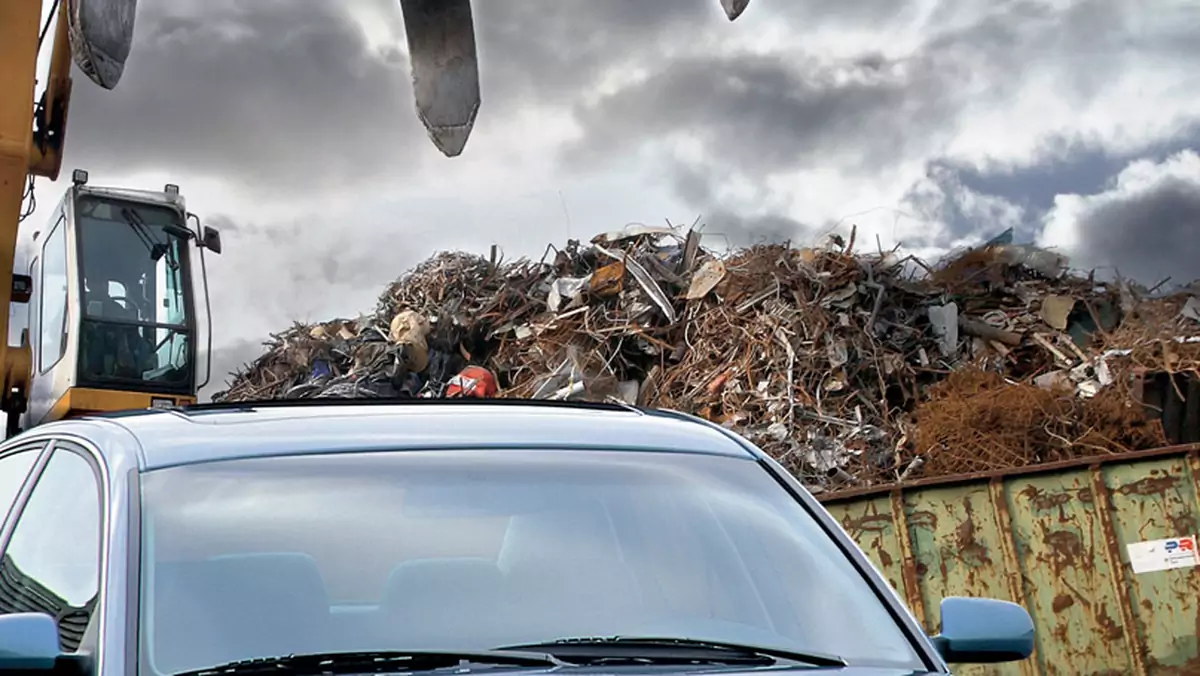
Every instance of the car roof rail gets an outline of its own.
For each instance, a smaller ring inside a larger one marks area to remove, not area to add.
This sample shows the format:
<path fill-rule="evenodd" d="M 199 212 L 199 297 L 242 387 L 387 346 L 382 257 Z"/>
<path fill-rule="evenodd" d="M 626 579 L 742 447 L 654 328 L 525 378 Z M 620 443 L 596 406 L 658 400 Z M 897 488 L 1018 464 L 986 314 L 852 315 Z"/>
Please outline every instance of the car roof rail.
<path fill-rule="evenodd" d="M 505 406 L 522 407 L 535 406 L 547 408 L 634 412 L 646 414 L 644 409 L 622 402 L 570 401 L 526 398 L 415 398 L 411 397 L 377 398 L 317 398 L 295 399 L 270 399 L 198 403 L 170 408 L 183 414 L 226 411 L 247 411 L 255 409 L 272 408 L 378 406 L 423 406 L 432 405 L 477 406 Z"/>

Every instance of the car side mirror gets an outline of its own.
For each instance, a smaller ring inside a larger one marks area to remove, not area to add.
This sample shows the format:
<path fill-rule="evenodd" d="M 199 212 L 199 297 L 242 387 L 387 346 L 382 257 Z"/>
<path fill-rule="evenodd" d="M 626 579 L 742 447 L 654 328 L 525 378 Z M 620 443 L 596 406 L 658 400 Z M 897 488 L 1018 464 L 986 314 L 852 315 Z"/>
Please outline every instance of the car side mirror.
<path fill-rule="evenodd" d="M 931 640 L 945 661 L 952 664 L 975 664 L 1023 661 L 1033 653 L 1035 632 L 1032 618 L 1024 608 L 1014 603 L 993 599 L 958 597 L 947 597 L 940 604 L 942 632 Z"/>
<path fill-rule="evenodd" d="M 203 240 L 200 244 L 217 255 L 221 254 L 222 248 L 219 230 L 211 226 L 204 226 L 203 231 Z"/>
<path fill-rule="evenodd" d="M 48 614 L 33 612 L 0 615 L 0 672 L 32 672 L 53 670 L 61 653 L 58 628 L 55 619 Z"/>

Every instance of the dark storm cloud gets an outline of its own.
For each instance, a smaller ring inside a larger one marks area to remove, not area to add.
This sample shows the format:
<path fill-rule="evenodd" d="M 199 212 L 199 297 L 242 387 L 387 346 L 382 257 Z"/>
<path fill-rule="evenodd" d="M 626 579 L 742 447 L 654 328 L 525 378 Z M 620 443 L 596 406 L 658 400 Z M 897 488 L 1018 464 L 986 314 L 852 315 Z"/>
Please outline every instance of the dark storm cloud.
<path fill-rule="evenodd" d="M 668 179 L 681 198 L 693 204 L 696 196 L 712 197 L 696 188 L 733 175 L 759 185 L 772 176 L 809 168 L 832 168 L 860 175 L 864 180 L 885 179 L 901 162 L 939 157 L 948 139 L 961 133 L 962 120 L 972 112 L 1010 105 L 1029 77 L 1050 78 L 1063 101 L 1089 103 L 1128 66 L 1164 63 L 1200 53 L 1197 43 L 1183 40 L 1200 22 L 1196 9 L 1163 6 L 1149 22 L 1138 8 L 1117 0 L 1085 0 L 1066 6 L 1024 0 L 1006 3 L 942 3 L 926 20 L 926 39 L 906 56 L 883 56 L 876 45 L 865 45 L 862 53 L 837 60 L 809 51 L 801 57 L 719 53 L 656 61 L 648 77 L 576 109 L 583 137 L 563 154 L 569 167 L 592 167 L 642 148 L 648 140 L 684 139 L 702 149 L 704 167 Z M 759 3 L 752 9 L 772 12 L 801 31 L 821 21 L 875 29 L 912 18 L 910 3 L 841 3 L 843 9 L 797 2 Z M 909 199 L 923 200 L 924 210 L 943 213 L 952 224 L 948 236 L 984 228 L 1002 205 L 965 209 L 962 204 L 936 204 L 937 194 L 918 195 L 916 185 Z M 1079 167 L 1074 177 L 1062 165 L 1064 187 L 1111 175 L 1098 168 Z M 930 160 L 930 169 L 957 172 L 963 169 L 945 160 Z M 967 175 L 957 188 L 986 193 L 987 189 Z M 950 175 L 930 178 L 957 184 L 960 178 Z M 1043 205 L 1048 190 L 1032 195 Z"/>
<path fill-rule="evenodd" d="M 1181 150 L 1200 149 L 1200 121 L 1195 121 L 1176 134 L 1133 149 L 1116 151 L 1094 141 L 1090 142 L 1075 138 L 1054 138 L 1043 144 L 1044 151 L 1036 154 L 1047 158 L 1034 164 L 993 170 L 983 170 L 946 160 L 942 165 L 956 173 L 963 185 L 979 193 L 998 196 L 1037 210 L 1046 210 L 1053 206 L 1055 196 L 1061 194 L 1092 194 L 1101 192 L 1110 180 L 1133 160 L 1146 160 L 1158 163 Z"/>
<path fill-rule="evenodd" d="M 711 37 L 741 36 L 752 37 L 755 24 L 761 26 L 782 19 L 806 29 L 830 24 L 881 23 L 904 15 L 915 3 L 896 0 L 861 0 L 857 2 L 773 0 L 752 0 L 749 10 L 732 25 L 721 10 L 719 0 L 476 0 L 474 6 L 479 39 L 484 96 L 492 105 L 505 108 L 531 100 L 540 103 L 574 102 L 595 85 L 595 80 L 606 71 L 618 67 L 644 67 L 655 69 L 672 59 L 672 53 Z M 378 0 L 394 8 L 395 0 Z"/>
<path fill-rule="evenodd" d="M 670 162 L 666 179 L 681 199 L 711 217 L 714 227 L 723 220 L 741 242 L 776 241 L 812 235 L 812 229 L 785 216 L 737 216 L 715 187 L 732 176 L 762 185 L 770 176 L 810 168 L 836 168 L 870 177 L 888 171 L 898 159 L 941 143 L 953 129 L 944 123 L 957 112 L 954 88 L 968 75 L 930 52 L 896 60 L 873 50 L 837 60 L 817 54 L 793 56 L 716 52 L 655 61 L 648 77 L 589 104 L 577 104 L 575 113 L 583 131 L 582 138 L 563 152 L 562 159 L 572 168 L 593 168 L 641 149 L 648 140 L 684 139 L 702 149 L 703 165 Z M 758 3 L 752 9 L 775 12 L 781 20 L 801 25 L 847 17 L 829 9 L 800 8 L 801 3 Z M 890 21 L 904 14 L 907 4 L 842 4 L 851 20 Z"/>
<path fill-rule="evenodd" d="M 1088 101 L 1096 96 L 1130 65 L 1178 64 L 1200 54 L 1200 46 L 1188 39 L 1200 24 L 1200 7 L 1183 2 L 1155 2 L 1151 20 L 1142 4 L 1117 0 L 1077 0 L 1069 4 L 1049 3 L 1042 0 L 1019 0 L 1003 3 L 943 3 L 931 19 L 933 31 L 921 49 L 924 53 L 942 55 L 971 70 L 974 82 L 982 89 L 972 93 L 975 100 L 1003 99 L 1023 84 L 1022 78 L 1032 74 L 1053 78 L 1059 99 L 1071 101 Z M 973 21 L 947 28 L 940 27 L 939 12 L 950 14 L 966 9 L 976 15 Z"/>
<path fill-rule="evenodd" d="M 956 95 L 975 75 L 956 61 L 960 33 L 948 33 L 904 58 L 886 57 L 873 44 L 857 55 L 836 59 L 817 53 L 770 55 L 716 51 L 648 62 L 649 76 L 589 104 L 578 103 L 576 112 L 584 137 L 564 154 L 570 165 L 587 165 L 626 153 L 648 140 L 680 136 L 697 143 L 720 165 L 714 171 L 736 170 L 752 178 L 808 167 L 834 165 L 861 170 L 888 166 L 898 158 L 938 144 L 946 123 L 962 105 Z M 824 24 L 878 28 L 903 19 L 911 9 L 911 3 L 838 3 L 758 2 L 751 9 L 772 15 L 779 23 L 796 26 L 797 34 Z"/>
<path fill-rule="evenodd" d="M 1185 284 L 1200 277 L 1200 239 L 1195 234 L 1200 231 L 1200 179 L 1189 181 L 1171 177 L 1160 181 L 1152 188 L 1112 201 L 1095 205 L 1082 214 L 1077 225 L 1079 244 L 1072 252 L 1075 263 L 1090 266 L 1115 266 L 1121 274 L 1148 285 L 1153 285 L 1170 276 L 1172 283 Z"/>
<path fill-rule="evenodd" d="M 568 150 L 567 161 L 584 164 L 627 152 L 649 139 L 682 135 L 703 145 L 707 154 L 738 171 L 758 176 L 816 166 L 840 165 L 862 170 L 897 157 L 912 140 L 926 143 L 948 111 L 943 106 L 943 80 L 933 75 L 926 64 L 890 63 L 885 67 L 857 62 L 831 62 L 813 58 L 800 61 L 779 56 L 740 54 L 688 57 L 670 61 L 650 78 L 601 100 L 598 104 L 579 108 L 576 116 L 587 133 L 582 141 Z"/>
<path fill-rule="evenodd" d="M 837 1 L 754 0 L 742 18 L 731 24 L 721 10 L 719 0 L 516 0 L 482 1 L 474 2 L 475 28 L 478 39 L 483 98 L 480 119 L 506 114 L 525 105 L 574 104 L 595 88 L 599 78 L 614 69 L 647 68 L 654 70 L 673 60 L 678 52 L 715 38 L 736 37 L 752 40 L 757 29 L 783 20 L 796 26 L 798 32 L 833 25 L 869 25 L 875 27 L 910 18 L 915 2 L 883 0 Z M 397 36 L 404 32 L 396 0 L 372 0 Z M 862 64 L 867 67 L 875 57 L 866 54 Z"/>
<path fill-rule="evenodd" d="M 721 208 L 716 208 L 703 216 L 703 233 L 707 236 L 724 239 L 730 247 L 740 247 L 805 240 L 813 233 L 813 229 L 798 221 L 788 217 L 774 214 L 748 215 Z"/>
<path fill-rule="evenodd" d="M 691 205 L 706 205 L 714 201 L 716 188 L 714 184 L 715 178 L 709 173 L 696 166 L 683 162 L 677 162 L 670 168 L 671 186 L 674 191 L 682 200 Z"/>
<path fill-rule="evenodd" d="M 68 143 L 68 165 L 125 171 L 170 167 L 181 172 L 194 172 L 264 187 L 328 188 L 390 171 L 403 171 L 433 152 L 413 113 L 407 62 L 398 52 L 383 56 L 368 49 L 364 34 L 338 3 L 321 0 L 261 0 L 204 4 L 199 15 L 188 14 L 196 5 L 160 2 L 141 2 L 136 27 L 136 41 L 124 77 L 115 91 L 105 91 L 77 78 Z"/>
<path fill-rule="evenodd" d="M 941 247 L 952 241 L 975 239 L 989 239 L 1010 227 L 1014 229 L 1014 239 L 1021 241 L 1032 241 L 1041 231 L 1040 212 L 1021 210 L 1018 204 L 999 196 L 978 192 L 964 181 L 959 169 L 944 161 L 933 161 L 927 164 L 925 177 L 910 188 L 901 200 L 906 210 L 924 222 L 943 224 L 945 228 L 931 228 L 914 233 L 907 238 L 906 244 L 921 247 Z"/>
<path fill-rule="evenodd" d="M 957 3 L 955 9 L 975 12 L 975 19 L 966 23 L 948 16 L 932 24 L 928 39 L 904 57 L 885 57 L 873 45 L 858 55 L 836 60 L 813 52 L 798 56 L 722 53 L 656 61 L 649 77 L 577 109 L 585 138 L 567 155 L 571 160 L 592 159 L 627 152 L 631 145 L 677 133 L 698 141 L 716 157 L 730 159 L 738 169 L 757 176 L 819 164 L 882 163 L 884 168 L 900 158 L 923 155 L 940 145 L 968 105 L 1004 104 L 1024 84 L 1023 77 L 1034 71 L 1063 76 L 1063 95 L 1082 100 L 1090 99 L 1119 65 L 1132 59 L 1169 55 L 1156 43 L 1157 36 L 1126 31 L 1130 12 L 1116 0 L 1086 0 L 1062 10 L 1034 1 L 1012 2 L 989 11 L 973 3 Z M 799 23 L 800 4 L 770 5 L 783 19 Z M 870 3 L 858 9 L 867 16 L 887 11 Z"/>
<path fill-rule="evenodd" d="M 217 227 L 221 230 L 227 255 L 223 254 L 220 265 L 224 266 L 235 260 L 235 267 L 249 267 L 254 265 L 253 258 L 260 256 L 264 250 L 270 252 L 271 265 L 260 270 L 276 287 L 303 289 L 329 289 L 333 287 L 370 288 L 388 281 L 398 273 L 396 255 L 380 255 L 395 238 L 396 233 L 377 229 L 355 232 L 352 237 L 343 237 L 324 228 L 320 218 L 306 218 L 301 221 L 278 224 L 267 227 L 248 221 L 236 221 L 222 213 L 205 217 L 205 224 Z M 417 251 L 405 252 L 401 259 L 404 263 L 417 256 Z M 410 239 L 418 241 L 418 231 Z"/>
<path fill-rule="evenodd" d="M 600 166 L 609 158 L 634 151 L 647 140 L 681 135 L 704 148 L 704 163 L 667 163 L 670 184 L 685 203 L 704 212 L 713 229 L 727 228 L 735 245 L 788 240 L 806 241 L 817 231 L 783 214 L 746 215 L 727 201 L 717 186 L 731 177 L 742 177 L 751 185 L 762 185 L 773 175 L 809 168 L 835 168 L 867 177 L 881 177 L 903 156 L 921 152 L 951 131 L 943 123 L 953 112 L 945 81 L 932 61 L 916 59 L 898 63 L 874 54 L 839 62 L 814 58 L 800 61 L 774 56 L 744 54 L 678 59 L 647 80 L 577 112 L 587 134 L 563 155 L 569 166 Z"/>
<path fill-rule="evenodd" d="M 354 5 L 336 0 L 145 0 L 139 5 L 134 48 L 118 90 L 108 92 L 80 80 L 74 95 L 67 165 L 126 171 L 164 168 L 220 176 L 266 188 L 301 185 L 329 188 L 385 172 L 400 172 L 436 155 L 414 113 L 400 10 L 396 0 L 373 0 L 399 43 L 382 54 L 370 50 L 362 30 L 348 16 Z M 606 67 L 643 58 L 650 62 L 662 58 L 663 37 L 682 27 L 694 33 L 726 22 L 716 0 L 548 0 L 525 2 L 475 2 L 484 96 L 479 125 L 502 124 L 502 117 L 526 105 L 556 103 L 577 98 Z"/>
<path fill-rule="evenodd" d="M 937 131 L 949 131 L 969 87 L 975 96 L 1005 97 L 1019 82 L 1020 71 L 1065 58 L 1070 75 L 1063 87 L 1084 95 L 1102 86 L 1115 64 L 1133 57 L 1165 59 L 1197 44 L 1187 38 L 1187 14 L 1158 21 L 1177 29 L 1139 35 L 1123 29 L 1137 10 L 1118 0 L 1088 0 L 1061 11 L 1036 2 L 944 4 L 930 19 L 932 37 L 911 57 L 897 63 L 869 49 L 840 63 L 814 55 L 794 62 L 742 55 L 695 57 L 696 47 L 719 37 L 751 38 L 766 25 L 794 26 L 797 36 L 828 26 L 883 31 L 919 18 L 912 2 L 755 0 L 745 15 L 732 25 L 722 15 L 717 0 L 505 0 L 475 3 L 484 96 L 479 125 L 503 125 L 502 116 L 528 104 L 580 104 L 606 71 L 637 65 L 649 69 L 650 78 L 579 111 L 584 127 L 583 155 L 625 151 L 633 144 L 691 127 L 738 169 L 759 174 L 815 161 L 881 162 L 938 145 Z M 255 185 L 303 182 L 331 187 L 359 178 L 407 168 L 436 154 L 416 121 L 402 44 L 384 56 L 369 50 L 362 32 L 347 16 L 349 5 L 331 0 L 190 1 L 143 0 L 129 67 L 118 91 L 108 92 L 81 81 L 73 104 L 68 163 L 126 170 L 170 166 L 251 181 Z M 376 0 L 397 37 L 404 35 L 397 1 Z M 940 13 L 973 11 L 981 18 L 955 23 Z M 693 57 L 675 58 L 689 48 Z"/>
<path fill-rule="evenodd" d="M 526 106 L 570 105 L 582 129 L 582 139 L 563 153 L 570 169 L 595 169 L 611 158 L 625 159 L 657 140 L 683 138 L 700 145 L 706 161 L 686 175 L 673 175 L 668 160 L 662 176 L 697 213 L 711 215 L 724 196 L 711 188 L 732 176 L 757 185 L 774 175 L 806 168 L 831 168 L 869 180 L 886 179 L 900 162 L 939 157 L 970 111 L 1008 105 L 1031 74 L 1053 78 L 1064 101 L 1089 101 L 1125 66 L 1198 56 L 1192 29 L 1200 24 L 1196 10 L 1157 4 L 1151 14 L 1120 0 L 1081 0 L 1066 6 L 1034 0 L 942 3 L 930 13 L 912 1 L 754 0 L 742 19 L 728 23 L 715 0 L 475 0 L 483 95 L 479 126 L 503 125 L 506 116 Z M 336 0 L 142 0 L 130 65 L 117 92 L 106 92 L 77 78 L 66 164 L 124 171 L 169 166 L 262 187 L 323 189 L 411 169 L 425 158 L 439 158 L 414 116 L 397 1 L 375 0 L 401 44 L 385 54 L 371 52 L 361 31 L 347 15 L 349 5 Z M 752 42 L 759 31 L 780 26 L 793 28 L 799 46 L 815 31 L 849 29 L 852 40 L 873 32 L 881 39 L 839 59 L 809 48 L 801 58 L 727 52 L 716 44 L 726 37 Z M 971 191 L 1004 195 L 1030 189 L 1032 202 L 1043 205 L 1050 191 L 1036 168 L 993 191 L 987 180 L 941 159 Z M 907 55 L 883 54 L 890 31 L 907 32 L 914 22 L 923 26 L 924 40 Z M 591 101 L 606 74 L 636 71 L 646 78 Z M 1072 184 L 1070 167 L 1059 167 L 1065 188 L 1092 182 L 1104 172 L 1080 166 Z"/>
<path fill-rule="evenodd" d="M 439 159 L 415 117 L 399 4 L 394 0 L 374 0 L 399 43 L 382 53 L 370 50 L 362 29 L 348 15 L 353 5 L 336 0 L 144 0 L 139 5 L 134 46 L 124 77 L 115 91 L 106 91 L 76 77 L 67 165 L 126 172 L 162 168 L 222 177 L 263 188 L 335 189 L 349 182 L 412 169 L 424 159 Z M 580 95 L 604 67 L 641 54 L 657 55 L 660 34 L 681 25 L 700 30 L 708 23 L 723 20 L 717 0 L 636 0 L 512 2 L 475 2 L 484 96 L 478 127 L 503 124 L 500 118 L 529 103 L 545 104 Z"/>
<path fill-rule="evenodd" d="M 526 102 L 553 103 L 572 100 L 589 88 L 602 71 L 617 64 L 661 60 L 662 39 L 679 30 L 705 31 L 725 20 L 716 0 L 550 0 L 515 2 L 475 1 L 474 6 L 480 46 L 481 76 L 486 108 L 503 109 Z"/>
<path fill-rule="evenodd" d="M 670 167 L 671 187 L 683 201 L 698 210 L 701 231 L 714 239 L 721 240 L 729 247 L 744 247 L 758 244 L 805 240 L 815 232 L 811 227 L 787 216 L 769 213 L 753 215 L 739 212 L 721 204 L 713 176 L 693 165 L 677 161 Z"/>
<path fill-rule="evenodd" d="M 1044 142 L 1035 162 L 1016 166 L 982 169 L 944 158 L 927 163 L 926 180 L 914 185 L 902 201 L 925 219 L 946 224 L 949 238 L 986 237 L 1007 227 L 1002 206 L 1022 209 L 1022 219 L 1014 225 L 1016 239 L 1033 241 L 1040 232 L 1042 218 L 1054 205 L 1056 196 L 1064 194 L 1092 195 L 1101 193 L 1127 165 L 1136 160 L 1158 163 L 1183 150 L 1200 148 L 1200 125 L 1199 121 L 1185 126 L 1179 133 L 1131 149 L 1115 150 L 1095 141 L 1086 141 L 1073 137 L 1055 137 Z M 1100 256 L 1104 260 L 1118 260 L 1124 253 L 1115 249 Z"/>

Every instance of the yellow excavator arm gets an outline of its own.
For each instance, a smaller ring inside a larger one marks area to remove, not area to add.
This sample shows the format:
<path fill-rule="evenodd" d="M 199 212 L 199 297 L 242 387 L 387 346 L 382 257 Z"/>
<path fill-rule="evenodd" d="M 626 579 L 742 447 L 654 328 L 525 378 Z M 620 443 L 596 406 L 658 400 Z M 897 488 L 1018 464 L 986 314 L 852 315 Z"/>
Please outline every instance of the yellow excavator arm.
<path fill-rule="evenodd" d="M 7 0 L 0 3 L 0 264 L 12 268 L 15 258 L 21 212 L 27 186 L 32 185 L 33 176 L 44 176 L 53 180 L 57 177 L 61 160 L 62 133 L 65 129 L 66 103 L 69 99 L 69 62 L 64 63 L 65 48 L 57 50 L 43 101 L 52 101 L 54 96 L 64 102 L 58 105 L 60 134 L 49 134 L 48 126 L 51 121 L 45 106 L 37 106 L 39 129 L 35 137 L 35 107 L 33 102 L 37 61 L 40 46 L 41 0 Z M 0 407 L 7 411 L 24 412 L 24 397 L 32 373 L 29 346 L 13 347 L 8 346 L 9 313 L 7 309 L 13 301 L 28 303 L 31 280 L 12 275 L 12 282 L 0 284 L 0 331 L 5 341 L 0 349 L 3 383 L 0 393 Z M 68 41 L 66 24 L 62 23 L 53 38 L 56 43 Z M 27 284 L 24 288 L 15 289 L 22 280 Z"/>

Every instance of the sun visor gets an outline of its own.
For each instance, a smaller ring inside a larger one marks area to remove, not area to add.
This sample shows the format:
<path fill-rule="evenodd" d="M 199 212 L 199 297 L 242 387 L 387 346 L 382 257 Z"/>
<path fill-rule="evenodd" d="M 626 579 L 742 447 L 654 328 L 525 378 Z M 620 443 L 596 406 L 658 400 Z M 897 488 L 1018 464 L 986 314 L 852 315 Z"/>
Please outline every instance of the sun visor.
<path fill-rule="evenodd" d="M 67 14 L 71 50 L 76 64 L 93 81 L 106 89 L 113 89 L 120 80 L 131 48 L 136 12 L 137 0 L 67 0 Z"/>

